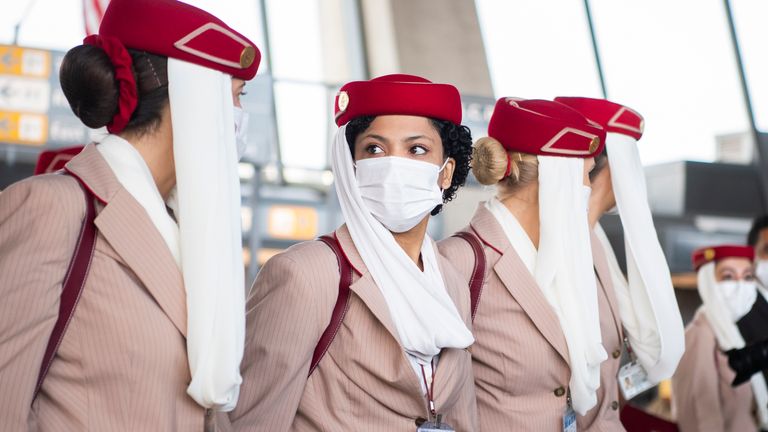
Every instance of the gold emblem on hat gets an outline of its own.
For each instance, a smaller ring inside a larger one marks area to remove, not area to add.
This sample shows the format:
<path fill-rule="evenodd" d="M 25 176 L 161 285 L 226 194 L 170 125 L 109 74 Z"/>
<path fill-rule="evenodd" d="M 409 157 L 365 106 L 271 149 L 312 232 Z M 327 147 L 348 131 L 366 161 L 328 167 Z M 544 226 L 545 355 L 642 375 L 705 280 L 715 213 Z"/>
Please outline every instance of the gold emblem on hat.
<path fill-rule="evenodd" d="M 256 51 L 254 47 L 249 45 L 249 46 L 244 47 L 241 53 L 240 58 L 240 66 L 243 68 L 248 68 L 254 63 L 256 55 Z"/>
<path fill-rule="evenodd" d="M 349 102 L 349 96 L 347 92 L 345 91 L 340 91 L 337 98 L 337 104 L 338 108 L 341 112 L 345 111 L 348 106 Z"/>
<path fill-rule="evenodd" d="M 715 250 L 710 248 L 711 249 L 706 249 L 704 252 L 704 256 L 705 260 L 710 261 L 714 259 L 716 255 L 716 254 Z"/>
<path fill-rule="evenodd" d="M 599 137 L 593 137 L 590 143 L 589 149 L 589 153 L 593 153 L 596 151 L 600 144 L 600 140 Z"/>

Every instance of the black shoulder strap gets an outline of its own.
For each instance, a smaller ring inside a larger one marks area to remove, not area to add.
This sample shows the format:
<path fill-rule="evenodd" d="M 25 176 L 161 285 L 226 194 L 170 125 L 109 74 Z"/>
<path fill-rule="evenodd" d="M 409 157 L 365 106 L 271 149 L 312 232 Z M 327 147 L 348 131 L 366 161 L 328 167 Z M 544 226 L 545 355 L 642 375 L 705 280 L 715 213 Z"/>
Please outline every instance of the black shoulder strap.
<path fill-rule="evenodd" d="M 77 305 L 81 296 L 90 267 L 96 242 L 96 228 L 94 222 L 96 213 L 93 194 L 75 176 L 84 192 L 86 204 L 86 214 L 81 227 L 76 247 L 63 282 L 59 308 L 58 317 L 48 342 L 40 369 L 33 397 L 33 402 L 38 394 L 75 311 Z"/>
<path fill-rule="evenodd" d="M 334 236 L 326 235 L 317 239 L 324 243 L 333 251 L 336 256 L 340 273 L 340 277 L 337 300 L 332 313 L 331 321 L 323 333 L 315 348 L 308 376 L 312 374 L 327 351 L 341 326 L 348 307 L 349 294 L 352 277 L 352 267 L 337 240 Z"/>
<path fill-rule="evenodd" d="M 476 235 L 470 232 L 457 232 L 453 237 L 461 238 L 469 244 L 474 254 L 474 266 L 471 277 L 469 282 L 471 306 L 471 316 L 474 321 L 482 292 L 486 268 L 486 259 L 482 244 Z"/>

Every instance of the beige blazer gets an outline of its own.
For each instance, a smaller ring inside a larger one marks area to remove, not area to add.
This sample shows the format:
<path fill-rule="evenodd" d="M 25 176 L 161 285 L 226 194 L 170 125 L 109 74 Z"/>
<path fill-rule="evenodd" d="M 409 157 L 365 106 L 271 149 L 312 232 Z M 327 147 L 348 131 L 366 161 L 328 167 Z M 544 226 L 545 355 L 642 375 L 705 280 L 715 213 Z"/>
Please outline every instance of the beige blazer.
<path fill-rule="evenodd" d="M 493 215 L 481 203 L 466 230 L 472 230 L 483 240 L 487 264 L 485 283 L 474 323 L 475 344 L 471 347 L 481 431 L 562 431 L 562 418 L 567 406 L 566 391 L 570 377 L 567 346 L 558 318 L 530 273 L 513 248 Z M 450 237 L 438 243 L 440 251 L 455 265 L 466 281 L 470 278 L 475 260 L 469 245 L 462 239 Z"/>
<path fill-rule="evenodd" d="M 170 252 L 144 210 L 121 185 L 95 147 L 91 145 L 66 165 L 106 204 L 97 206 L 96 224 L 98 235 L 89 275 L 77 308 L 38 397 L 32 405 L 32 397 L 44 351 L 57 316 L 62 282 L 68 267 L 85 213 L 84 195 L 76 180 L 68 176 L 52 174 L 27 179 L 13 185 L 0 194 L 0 371 L 0 431 L 204 431 L 204 424 L 213 429 L 212 418 L 185 393 L 190 377 L 186 353 L 186 298 L 181 274 Z"/>
<path fill-rule="evenodd" d="M 619 417 L 619 388 L 617 378 L 621 360 L 623 340 L 623 333 L 617 301 L 605 252 L 598 238 L 592 232 L 591 241 L 594 264 L 596 271 L 598 302 L 602 340 L 603 345 L 608 355 L 608 359 L 601 364 L 601 378 L 600 387 L 597 391 L 597 405 L 584 415 L 578 417 L 578 431 L 601 431 L 612 432 L 624 430 Z"/>
<path fill-rule="evenodd" d="M 735 388 L 730 385 L 736 374 L 729 368 L 727 356 L 718 347 L 715 335 L 705 315 L 699 311 L 687 327 L 685 334 L 685 351 L 672 380 L 673 392 L 673 404 L 680 432 L 753 432 L 758 430 L 754 414 L 754 400 L 750 383 L 747 382 Z"/>
<path fill-rule="evenodd" d="M 347 313 L 342 325 L 328 351 L 313 374 L 307 378 L 313 352 L 322 333 L 329 324 L 338 293 L 339 271 L 335 256 L 328 246 L 318 241 L 309 241 L 294 246 L 270 259 L 260 272 L 248 298 L 246 353 L 242 368 L 244 380 L 237 408 L 229 415 L 234 429 L 240 431 L 415 431 L 417 419 L 428 417 L 427 401 L 421 389 L 419 380 L 398 341 L 398 335 L 384 299 L 361 259 L 345 226 L 335 231 L 342 248 L 355 269 Z M 436 409 L 458 431 L 478 431 L 470 352 L 464 349 L 444 349 L 440 356 L 434 383 Z M 449 293 L 466 322 L 470 326 L 469 297 L 465 281 L 443 257 L 439 257 L 439 265 Z"/>

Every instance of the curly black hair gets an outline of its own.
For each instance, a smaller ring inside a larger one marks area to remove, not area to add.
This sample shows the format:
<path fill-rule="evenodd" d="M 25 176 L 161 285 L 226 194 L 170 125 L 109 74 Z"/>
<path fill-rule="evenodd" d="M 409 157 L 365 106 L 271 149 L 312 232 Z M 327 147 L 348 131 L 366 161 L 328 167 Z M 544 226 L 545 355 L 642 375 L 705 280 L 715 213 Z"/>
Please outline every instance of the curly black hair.
<path fill-rule="evenodd" d="M 450 188 L 443 189 L 443 202 L 446 203 L 455 198 L 458 189 L 465 184 L 470 169 L 472 154 L 472 139 L 470 130 L 467 126 L 455 124 L 449 121 L 430 118 L 431 123 L 439 134 L 442 141 L 446 158 L 453 158 L 455 162 L 455 168 Z M 376 116 L 363 116 L 351 120 L 346 127 L 345 136 L 352 154 L 354 154 L 354 144 L 357 137 L 368 129 Z M 442 210 L 442 205 L 435 208 L 432 212 L 433 217 Z"/>

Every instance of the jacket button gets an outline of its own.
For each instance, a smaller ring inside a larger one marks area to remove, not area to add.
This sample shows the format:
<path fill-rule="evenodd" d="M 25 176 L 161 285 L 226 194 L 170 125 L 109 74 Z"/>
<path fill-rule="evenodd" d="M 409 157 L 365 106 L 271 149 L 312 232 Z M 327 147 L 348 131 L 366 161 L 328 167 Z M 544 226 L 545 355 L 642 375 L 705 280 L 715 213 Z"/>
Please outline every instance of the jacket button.
<path fill-rule="evenodd" d="M 422 424 L 426 422 L 426 419 L 421 417 L 419 417 L 415 419 L 415 423 L 417 427 L 421 426 Z"/>
<path fill-rule="evenodd" d="M 611 409 L 615 411 L 616 410 L 618 410 L 619 406 L 619 405 L 618 401 L 613 401 L 611 404 Z"/>
<path fill-rule="evenodd" d="M 619 349 L 617 349 L 613 351 L 612 355 L 615 360 L 621 356 L 621 350 Z"/>
<path fill-rule="evenodd" d="M 555 396 L 560 397 L 564 396 L 565 394 L 565 389 L 561 386 L 554 390 L 554 392 Z"/>

